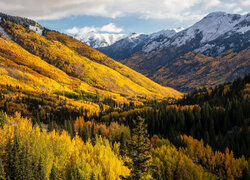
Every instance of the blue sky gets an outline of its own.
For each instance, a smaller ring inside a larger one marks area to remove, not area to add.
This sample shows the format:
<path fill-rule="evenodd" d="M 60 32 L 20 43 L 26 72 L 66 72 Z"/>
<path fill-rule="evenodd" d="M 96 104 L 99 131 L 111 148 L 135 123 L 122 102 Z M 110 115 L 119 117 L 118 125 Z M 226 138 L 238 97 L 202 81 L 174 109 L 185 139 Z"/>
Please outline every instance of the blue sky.
<path fill-rule="evenodd" d="M 93 16 L 79 15 L 77 16 L 72 16 L 60 19 L 54 20 L 38 20 L 38 22 L 42 25 L 51 29 L 53 29 L 57 30 L 61 32 L 67 32 L 64 30 L 74 27 L 82 28 L 83 27 L 102 27 L 108 24 L 113 23 L 117 28 L 121 28 L 123 29 L 122 33 L 130 33 L 134 32 L 141 33 L 149 33 L 158 31 L 162 29 L 166 29 L 180 27 L 186 27 L 193 23 L 193 21 L 189 21 L 181 22 L 175 20 L 163 19 L 145 19 L 139 18 L 135 15 L 131 15 L 120 17 L 114 18 L 110 18 L 98 16 Z"/>
<path fill-rule="evenodd" d="M 0 5 L 0 11 L 9 14 L 31 18 L 37 20 L 42 25 L 50 29 L 57 30 L 64 33 L 85 30 L 105 31 L 109 33 L 129 33 L 133 32 L 142 33 L 150 33 L 165 29 L 182 27 L 186 28 L 199 20 L 210 12 L 219 11 L 223 11 L 229 13 L 245 14 L 250 12 L 250 0 L 69 0 L 1 0 Z"/>

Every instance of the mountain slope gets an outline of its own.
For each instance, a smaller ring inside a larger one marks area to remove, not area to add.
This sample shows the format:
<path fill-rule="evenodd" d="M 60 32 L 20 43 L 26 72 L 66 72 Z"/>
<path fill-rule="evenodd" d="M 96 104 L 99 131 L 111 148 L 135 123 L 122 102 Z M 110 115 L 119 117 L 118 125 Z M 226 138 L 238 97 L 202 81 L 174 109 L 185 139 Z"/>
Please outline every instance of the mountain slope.
<path fill-rule="evenodd" d="M 0 49 L 2 59 L 1 64 L 1 78 L 6 80 L 1 84 L 7 84 L 23 86 L 30 90 L 44 91 L 48 93 L 55 93 L 58 91 L 62 92 L 66 91 L 74 94 L 79 90 L 101 95 L 105 97 L 111 97 L 125 101 L 124 96 L 131 97 L 138 95 L 152 97 L 180 97 L 181 93 L 173 89 L 161 86 L 138 73 L 106 56 L 98 51 L 71 37 L 56 32 L 50 31 L 37 24 L 26 24 L 25 27 L 21 25 L 7 21 L 2 17 L 1 27 L 4 34 L 8 34 L 10 40 L 3 35 L 1 35 L 0 41 L 1 44 Z M 12 75 L 14 71 L 25 75 Z M 6 67 L 11 63 L 11 69 Z M 7 80 L 7 77 L 13 80 Z M 25 78 L 33 76 L 32 78 Z"/>
<path fill-rule="evenodd" d="M 202 54 L 191 52 L 184 55 L 178 58 L 173 62 L 165 65 L 160 68 L 152 77 L 156 82 L 161 82 L 162 85 L 166 84 L 177 89 L 180 89 L 187 92 L 195 88 L 198 88 L 204 86 L 208 86 L 206 87 L 217 85 L 226 82 L 230 81 L 239 77 L 243 77 L 245 74 L 250 72 L 250 47 L 249 47 L 239 52 L 233 52 L 233 50 L 229 50 L 222 55 L 216 57 L 212 57 L 206 56 Z"/>
<path fill-rule="evenodd" d="M 81 55 L 93 61 L 106 66 L 126 77 L 130 79 L 132 82 L 137 84 L 145 88 L 149 91 L 153 93 L 157 93 L 164 94 L 166 90 L 172 91 L 171 90 L 171 88 L 163 88 L 154 82 L 153 81 L 149 81 L 146 77 L 125 66 L 120 63 L 117 62 L 100 52 L 80 42 L 73 38 L 68 38 L 68 36 L 61 34 L 57 32 L 48 32 L 45 36 L 53 40 L 57 40 L 64 43 L 67 47 L 77 52 Z M 173 94 L 175 93 L 173 90 Z M 178 92 L 176 95 L 178 96 Z"/>
<path fill-rule="evenodd" d="M 153 39 L 151 43 L 141 45 L 141 47 L 135 51 L 129 54 L 122 60 L 117 57 L 117 60 L 143 74 L 157 82 L 163 85 L 167 84 L 172 87 L 181 91 L 189 91 L 200 86 L 211 86 L 226 81 L 231 81 L 236 77 L 245 75 L 246 73 L 250 72 L 249 63 L 250 63 L 248 54 L 250 43 L 250 14 L 243 15 L 233 14 L 229 14 L 222 12 L 215 12 L 209 14 L 200 21 L 196 23 L 192 26 L 184 30 L 175 33 L 170 36 Z M 197 62 L 197 59 L 203 60 L 204 62 L 210 59 L 210 64 L 206 66 Z M 235 61 L 233 55 L 237 55 L 239 53 L 237 62 Z M 231 64 L 228 66 L 225 56 L 226 56 Z M 195 55 L 189 56 L 190 51 Z M 231 56 L 227 56 L 230 51 Z M 112 57 L 116 55 L 108 54 Z M 223 58 L 223 62 L 219 60 Z M 104 48 L 108 49 L 109 47 Z"/>
<path fill-rule="evenodd" d="M 162 30 L 158 32 L 150 34 L 138 34 L 134 33 L 130 34 L 126 37 L 125 37 L 114 43 L 109 46 L 103 47 L 98 47 L 99 50 L 111 57 L 117 60 L 121 60 L 129 57 L 133 54 L 139 51 L 149 52 L 153 50 L 162 44 L 163 41 L 165 41 L 173 36 L 178 32 L 183 30 L 183 28 L 179 28 L 175 29 L 170 29 Z"/>

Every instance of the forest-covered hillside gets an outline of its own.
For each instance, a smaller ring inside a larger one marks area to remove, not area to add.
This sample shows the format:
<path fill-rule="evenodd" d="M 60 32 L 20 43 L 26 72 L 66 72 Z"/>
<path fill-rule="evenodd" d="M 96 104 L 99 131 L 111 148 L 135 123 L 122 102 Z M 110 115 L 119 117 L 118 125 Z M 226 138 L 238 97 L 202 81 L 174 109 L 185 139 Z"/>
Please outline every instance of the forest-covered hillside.
<path fill-rule="evenodd" d="M 92 179 L 223 179 L 249 179 L 250 175 L 249 142 L 250 133 L 249 128 L 249 92 L 250 74 L 244 78 L 208 89 L 204 88 L 196 90 L 179 100 L 163 101 L 149 101 L 143 106 L 137 107 L 133 104 L 121 106 L 110 99 L 105 99 L 111 108 L 102 111 L 97 115 L 87 116 L 76 111 L 70 111 L 65 107 L 61 109 L 53 109 L 49 101 L 53 102 L 53 98 L 47 96 L 43 101 L 56 112 L 58 116 L 49 116 L 50 112 L 43 109 L 43 118 L 36 108 L 26 108 L 32 114 L 27 114 L 23 111 L 23 116 L 28 116 L 32 119 L 23 118 L 18 112 L 9 117 L 4 111 L 13 114 L 10 107 L 5 105 L 2 110 L 0 117 L 0 130 L 1 136 L 0 143 L 0 176 L 4 179 Z M 18 93 L 20 90 L 7 86 L 0 96 L 6 96 L 6 92 Z M 37 102 L 24 99 L 19 102 L 26 101 L 35 106 Z M 35 117 L 32 112 L 37 112 Z M 12 103 L 10 98 L 8 104 Z"/>
<path fill-rule="evenodd" d="M 117 62 L 96 50 L 73 38 L 57 32 L 48 30 L 26 19 L 10 17 L 6 19 L 1 18 L 0 51 L 0 180 L 38 179 L 43 180 L 87 180 L 111 180 L 126 179 L 130 180 L 149 179 L 157 179 L 161 180 L 172 179 L 250 179 L 250 173 L 250 121 L 250 74 L 230 82 L 209 88 L 203 87 L 183 96 L 180 92 L 173 89 L 161 86 L 140 74 Z"/>

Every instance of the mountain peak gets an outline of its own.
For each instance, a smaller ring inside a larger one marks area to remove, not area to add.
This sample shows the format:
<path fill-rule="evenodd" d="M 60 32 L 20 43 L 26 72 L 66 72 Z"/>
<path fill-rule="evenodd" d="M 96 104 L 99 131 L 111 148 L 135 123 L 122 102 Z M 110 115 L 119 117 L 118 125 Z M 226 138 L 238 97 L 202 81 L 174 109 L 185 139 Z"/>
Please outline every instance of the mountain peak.
<path fill-rule="evenodd" d="M 224 16 L 228 14 L 225 12 L 220 11 L 216 11 L 214 12 L 209 13 L 206 17 L 205 15 L 205 19 L 207 17 L 213 17 Z"/>
<path fill-rule="evenodd" d="M 244 30 L 242 25 L 240 25 L 242 21 L 249 21 L 246 15 L 234 14 L 230 14 L 223 12 L 214 12 L 209 14 L 201 20 L 192 26 L 185 30 L 186 31 L 182 34 L 185 35 L 185 40 L 184 42 L 182 38 L 180 41 L 179 39 L 177 44 L 182 45 L 187 40 L 193 39 L 194 38 L 199 34 L 202 36 L 201 43 L 204 43 L 209 42 L 214 40 L 222 35 L 226 34 L 227 32 L 231 32 L 231 31 L 244 33 L 248 31 L 250 26 L 245 25 L 249 23 L 244 23 Z"/>

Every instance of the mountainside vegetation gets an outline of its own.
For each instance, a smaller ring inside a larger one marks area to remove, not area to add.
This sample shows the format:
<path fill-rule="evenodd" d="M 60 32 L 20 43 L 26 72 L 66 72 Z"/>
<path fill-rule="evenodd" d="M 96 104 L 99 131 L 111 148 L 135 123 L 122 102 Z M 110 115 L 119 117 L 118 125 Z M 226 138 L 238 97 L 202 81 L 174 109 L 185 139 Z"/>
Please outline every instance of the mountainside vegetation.
<path fill-rule="evenodd" d="M 121 61 L 122 63 L 143 74 L 157 82 L 163 85 L 169 84 L 168 85 L 183 92 L 189 92 L 196 89 L 204 86 L 209 87 L 233 80 L 239 77 L 243 77 L 245 75 L 250 72 L 250 60 L 249 62 L 250 50 L 248 46 L 247 48 L 240 51 L 235 51 L 231 49 L 220 55 L 215 57 L 209 56 L 204 55 L 204 54 L 191 51 L 183 55 L 170 60 L 172 57 L 168 54 L 172 52 L 170 52 L 162 50 L 161 53 L 155 52 L 150 55 L 136 55 L 132 57 Z M 155 67 L 154 71 L 151 67 Z M 158 61 L 160 61 L 160 65 Z"/>
<path fill-rule="evenodd" d="M 100 48 L 100 50 L 122 63 L 135 70 L 143 74 L 161 85 L 167 85 L 182 92 L 188 92 L 204 86 L 209 87 L 233 80 L 239 77 L 243 77 L 250 72 L 250 61 L 249 57 L 250 37 L 250 14 L 241 15 L 239 14 L 230 14 L 223 12 L 212 12 L 193 25 L 185 29 L 178 31 L 164 30 L 148 35 L 146 39 L 141 36 L 137 36 L 128 40 L 125 38 L 118 41 L 110 46 Z"/>
<path fill-rule="evenodd" d="M 161 86 L 127 67 L 115 61 L 96 50 L 79 41 L 68 36 L 54 31 L 50 31 L 44 28 L 42 34 L 35 32 L 29 28 L 29 25 L 36 26 L 36 28 L 42 28 L 39 24 L 28 24 L 28 20 L 8 18 L 14 22 L 6 21 L 3 15 L 1 25 L 5 32 L 0 35 L 0 75 L 1 101 L 0 106 L 4 108 L 9 107 L 6 112 L 14 114 L 17 111 L 39 120 L 57 119 L 57 122 L 62 123 L 70 116 L 75 117 L 82 115 L 87 116 L 97 114 L 101 111 L 111 108 L 112 104 L 119 104 L 127 106 L 131 104 L 134 106 L 139 106 L 155 98 L 179 98 L 183 95 L 174 89 Z"/>
<path fill-rule="evenodd" d="M 71 37 L 42 27 L 37 24 L 32 24 L 26 19 L 12 17 L 4 20 L 3 16 L 0 24 L 4 31 L 0 36 L 0 180 L 38 179 L 43 180 L 116 180 L 121 179 L 146 180 L 155 179 L 159 180 L 190 179 L 200 180 L 223 179 L 250 179 L 250 87 L 250 74 L 227 83 L 222 79 L 217 80 L 222 84 L 210 88 L 202 87 L 184 95 L 177 91 L 157 84 L 140 74 L 117 62 L 98 51 Z M 194 55 L 190 54 L 197 61 L 209 66 L 210 61 L 204 62 Z M 228 67 L 233 68 L 230 61 Z"/>
<path fill-rule="evenodd" d="M 125 96 L 134 96 L 139 95 L 169 97 L 180 97 L 181 94 L 173 89 L 160 86 L 142 75 L 120 64 L 82 43 L 80 41 L 74 40 L 71 37 L 57 33 L 51 36 L 52 32 L 47 32 L 48 36 L 42 36 L 35 32 L 22 26 L 9 22 L 5 21 L 0 24 L 10 36 L 23 48 L 33 55 L 34 55 L 44 62 L 41 63 L 47 63 L 59 69 L 71 77 L 77 78 L 81 82 L 87 84 L 100 90 L 105 90 L 112 93 L 121 94 Z M 86 53 L 92 56 L 85 56 Z"/>
<path fill-rule="evenodd" d="M 249 130 L 249 110 L 250 106 L 249 95 L 249 91 L 250 75 L 247 75 L 245 78 L 236 80 L 234 82 L 228 83 L 210 88 L 202 88 L 189 94 L 184 96 L 184 98 L 174 103 L 164 102 L 151 104 L 151 107 L 147 107 L 139 108 L 119 113 L 115 113 L 103 116 L 101 121 L 114 121 L 123 122 L 124 117 L 126 119 L 125 123 L 132 127 L 133 119 L 139 116 L 143 117 L 148 125 L 148 133 L 152 136 L 155 134 L 167 138 L 177 146 L 181 143 L 177 137 L 180 135 L 185 134 L 198 139 L 203 139 L 204 142 L 210 145 L 217 150 L 223 151 L 228 146 L 238 158 L 243 155 L 246 157 L 250 157 L 249 144 L 250 131 Z"/>
<path fill-rule="evenodd" d="M 4 112 L 0 112 L 0 145 L 0 174 L 3 179 L 101 179 L 249 179 L 250 175 L 249 140 L 250 135 L 249 126 L 249 94 L 250 74 L 244 78 L 212 88 L 202 88 L 187 95 L 183 98 L 175 101 L 149 102 L 146 106 L 136 107 L 132 105 L 123 108 L 109 100 L 111 109 L 101 112 L 99 116 L 80 114 L 79 110 L 70 113 L 64 104 L 63 109 L 58 112 L 64 122 L 58 121 L 56 116 L 49 116 L 45 113 L 43 118 L 39 112 L 37 117 L 31 114 L 31 119 L 23 118 L 20 113 L 10 113 L 14 99 L 10 99 L 1 109 L 13 115 L 9 116 Z M 21 113 L 26 116 L 28 111 L 37 112 L 36 107 L 29 109 L 40 102 L 35 100 L 34 105 Z M 7 86 L 4 92 L 6 96 L 13 91 L 20 92 L 20 90 Z M 51 97 L 43 97 L 44 104 L 51 99 L 51 105 L 55 100 Z M 29 99 L 24 99 L 18 102 L 33 100 L 31 95 Z"/>

